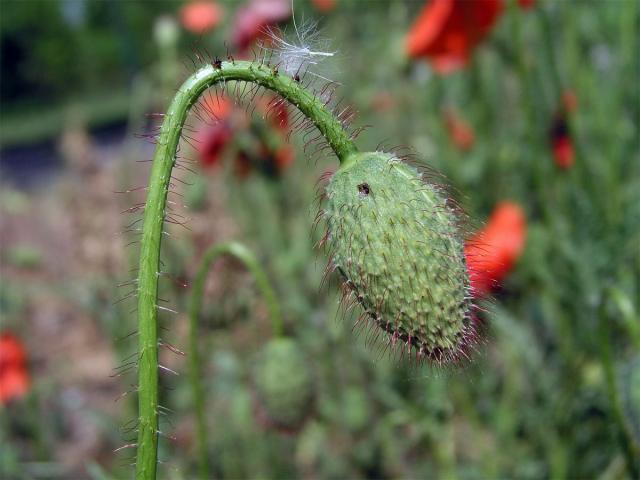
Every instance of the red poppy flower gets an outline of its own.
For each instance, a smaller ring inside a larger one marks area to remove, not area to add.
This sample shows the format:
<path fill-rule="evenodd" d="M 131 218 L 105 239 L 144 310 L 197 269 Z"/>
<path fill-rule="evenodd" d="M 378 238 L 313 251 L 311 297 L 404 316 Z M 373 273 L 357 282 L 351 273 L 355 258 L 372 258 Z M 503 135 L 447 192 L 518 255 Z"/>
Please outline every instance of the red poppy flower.
<path fill-rule="evenodd" d="M 232 41 L 241 53 L 246 51 L 251 44 L 257 39 L 265 37 L 267 28 L 278 23 L 289 19 L 291 15 L 291 6 L 288 0 L 253 0 L 246 6 L 238 9 L 234 24 L 232 36 Z"/>
<path fill-rule="evenodd" d="M 202 166 L 206 168 L 216 166 L 219 162 L 226 147 L 233 137 L 233 132 L 230 126 L 223 122 L 212 125 L 207 125 L 201 128 L 197 135 L 197 153 Z"/>
<path fill-rule="evenodd" d="M 526 10 L 534 7 L 536 3 L 536 0 L 518 0 L 518 3 L 519 7 Z"/>
<path fill-rule="evenodd" d="M 236 134 L 243 135 L 245 140 L 236 144 L 237 152 L 233 169 L 238 178 L 245 178 L 254 168 L 270 176 L 277 176 L 294 161 L 294 150 L 286 143 L 285 136 L 288 132 L 290 119 L 287 104 L 276 97 L 266 97 L 257 101 L 257 113 L 252 117 L 243 108 L 235 109 L 231 101 L 226 96 L 206 97 L 198 106 L 199 117 L 205 120 L 212 119 L 212 124 L 205 123 L 196 136 L 196 150 L 203 167 L 211 167 L 219 164 L 223 153 Z"/>
<path fill-rule="evenodd" d="M 500 282 L 510 271 L 523 251 L 526 237 L 526 219 L 524 213 L 518 204 L 504 201 L 495 208 L 485 228 L 468 241 L 465 246 L 465 255 L 471 283 L 472 294 L 477 297 L 484 295 Z"/>
<path fill-rule="evenodd" d="M 180 13 L 180 19 L 184 28 L 196 34 L 201 34 L 209 31 L 216 27 L 222 19 L 224 13 L 222 7 L 215 2 L 202 0 L 196 0 L 188 3 L 181 8 Z"/>
<path fill-rule="evenodd" d="M 503 6 L 502 0 L 432 0 L 423 9 L 419 17 L 410 30 L 406 40 L 406 49 L 411 58 L 424 57 L 430 59 L 436 71 L 444 74 L 464 67 L 467 63 L 473 50 L 490 31 L 502 12 Z"/>
<path fill-rule="evenodd" d="M 3 333 L 0 337 L 0 405 L 6 404 L 10 401 L 24 396 L 28 392 L 30 385 L 30 381 L 28 372 L 26 366 L 26 354 L 24 348 L 19 340 L 11 334 L 7 333 Z"/>
<path fill-rule="evenodd" d="M 445 121 L 448 132 L 452 142 L 461 150 L 468 150 L 473 146 L 475 139 L 474 131 L 468 123 L 452 110 L 445 111 Z"/>
<path fill-rule="evenodd" d="M 570 137 L 566 136 L 561 136 L 554 139 L 552 146 L 554 158 L 557 166 L 563 169 L 568 169 L 574 164 L 575 154 L 573 143 Z"/>
<path fill-rule="evenodd" d="M 575 152 L 569 126 L 566 111 L 563 109 L 555 115 L 549 133 L 550 141 L 553 155 L 556 165 L 562 169 L 568 169 L 573 165 L 575 157 Z"/>
<path fill-rule="evenodd" d="M 312 0 L 312 3 L 315 8 L 319 11 L 325 13 L 332 11 L 336 6 L 337 2 L 337 0 Z"/>

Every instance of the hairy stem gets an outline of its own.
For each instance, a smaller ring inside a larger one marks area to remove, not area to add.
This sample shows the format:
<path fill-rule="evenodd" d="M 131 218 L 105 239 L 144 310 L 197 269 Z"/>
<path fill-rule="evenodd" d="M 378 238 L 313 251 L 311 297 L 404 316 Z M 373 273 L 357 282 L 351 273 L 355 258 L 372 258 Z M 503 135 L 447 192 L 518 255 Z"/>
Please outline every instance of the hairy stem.
<path fill-rule="evenodd" d="M 259 289 L 266 302 L 274 336 L 281 336 L 284 332 L 281 310 L 275 294 L 266 274 L 250 250 L 240 243 L 234 242 L 212 245 L 205 253 L 194 281 L 189 312 L 189 369 L 190 381 L 193 393 L 196 412 L 197 430 L 197 445 L 199 461 L 199 472 L 202 479 L 210 479 L 206 443 L 207 438 L 204 403 L 204 389 L 202 379 L 200 352 L 198 348 L 198 323 L 202 307 L 205 282 L 209 271 L 216 259 L 223 255 L 229 255 L 240 261 L 250 272 L 254 278 Z"/>
<path fill-rule="evenodd" d="M 141 480 L 154 479 L 156 475 L 158 431 L 158 337 L 157 313 L 158 278 L 160 274 L 160 252 L 167 196 L 171 182 L 171 176 L 183 127 L 190 109 L 206 89 L 213 85 L 230 81 L 246 81 L 276 92 L 296 107 L 318 128 L 341 162 L 345 162 L 357 149 L 337 118 L 327 109 L 322 100 L 304 88 L 294 79 L 267 65 L 243 61 L 230 61 L 204 66 L 187 79 L 175 96 L 164 118 L 153 161 L 144 213 L 138 284 L 138 334 L 139 338 L 138 385 L 139 414 L 136 469 L 136 479 Z"/>

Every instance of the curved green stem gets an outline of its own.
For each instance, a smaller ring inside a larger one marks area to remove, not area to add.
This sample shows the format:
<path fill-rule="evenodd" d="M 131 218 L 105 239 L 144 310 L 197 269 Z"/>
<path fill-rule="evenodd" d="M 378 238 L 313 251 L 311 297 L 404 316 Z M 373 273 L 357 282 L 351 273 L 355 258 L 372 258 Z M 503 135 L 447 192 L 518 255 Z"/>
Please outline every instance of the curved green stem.
<path fill-rule="evenodd" d="M 190 380 L 193 392 L 197 423 L 197 443 L 200 478 L 205 479 L 209 478 L 209 465 L 207 456 L 206 441 L 207 437 L 204 404 L 204 390 L 200 368 L 201 360 L 198 344 L 198 322 L 202 308 L 204 289 L 208 272 L 216 259 L 223 255 L 230 255 L 240 261 L 252 274 L 260 291 L 266 302 L 274 336 L 280 336 L 284 335 L 284 329 L 280 306 L 266 274 L 250 250 L 240 243 L 234 242 L 212 245 L 205 253 L 194 281 L 189 312 L 189 370 Z"/>
<path fill-rule="evenodd" d="M 327 109 L 321 99 L 305 89 L 294 79 L 267 65 L 243 61 L 233 61 L 204 66 L 187 79 L 176 94 L 164 118 L 153 161 L 143 219 L 140 262 L 138 278 L 138 399 L 139 413 L 136 470 L 136 479 L 141 480 L 155 479 L 157 463 L 158 423 L 158 348 L 157 301 L 161 243 L 167 196 L 171 180 L 171 176 L 183 127 L 190 109 L 206 89 L 213 85 L 228 81 L 243 81 L 252 83 L 274 91 L 295 106 L 318 128 L 341 162 L 345 161 L 358 150 L 337 118 Z"/>

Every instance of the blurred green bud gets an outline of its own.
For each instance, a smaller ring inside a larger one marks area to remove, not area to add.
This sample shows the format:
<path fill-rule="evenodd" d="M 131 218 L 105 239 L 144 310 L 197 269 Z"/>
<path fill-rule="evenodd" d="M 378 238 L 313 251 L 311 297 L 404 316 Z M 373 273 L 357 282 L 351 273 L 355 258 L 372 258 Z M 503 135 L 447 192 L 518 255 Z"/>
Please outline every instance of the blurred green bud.
<path fill-rule="evenodd" d="M 308 414 L 313 392 L 313 386 L 312 377 L 303 352 L 293 340 L 288 338 L 279 338 L 269 342 L 259 356 L 254 373 L 254 380 L 258 398 L 265 410 L 271 422 L 280 427 L 290 428 L 298 426 Z"/>

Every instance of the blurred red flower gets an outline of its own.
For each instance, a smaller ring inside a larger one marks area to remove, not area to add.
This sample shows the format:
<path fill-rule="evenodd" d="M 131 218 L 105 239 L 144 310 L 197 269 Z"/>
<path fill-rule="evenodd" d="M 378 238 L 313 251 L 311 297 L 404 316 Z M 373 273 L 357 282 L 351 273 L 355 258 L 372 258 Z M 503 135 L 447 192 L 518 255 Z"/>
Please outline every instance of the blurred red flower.
<path fill-rule="evenodd" d="M 258 39 L 266 36 L 266 30 L 268 27 L 289 19 L 291 15 L 291 6 L 289 0 L 251 0 L 249 4 L 241 8 L 237 11 L 232 34 L 232 41 L 241 53 L 245 52 L 254 41 Z"/>
<path fill-rule="evenodd" d="M 214 125 L 206 125 L 198 132 L 197 139 L 197 153 L 203 168 L 212 167 L 218 165 L 225 148 L 233 137 L 233 133 L 231 127 L 225 123 L 219 123 Z"/>
<path fill-rule="evenodd" d="M 337 0 L 312 0 L 312 3 L 315 8 L 319 11 L 325 13 L 332 11 L 336 6 L 337 2 Z"/>
<path fill-rule="evenodd" d="M 472 127 L 453 110 L 446 110 L 444 116 L 446 126 L 451 140 L 455 146 L 464 151 L 469 149 L 474 145 L 475 137 Z"/>
<path fill-rule="evenodd" d="M 0 405 L 5 405 L 10 401 L 24 396 L 28 392 L 30 385 L 30 380 L 26 365 L 26 353 L 22 344 L 16 337 L 9 333 L 4 333 L 0 335 Z"/>
<path fill-rule="evenodd" d="M 536 0 L 518 0 L 518 4 L 520 8 L 525 9 L 529 9 L 534 7 L 536 3 Z"/>
<path fill-rule="evenodd" d="M 248 176 L 254 169 L 270 176 L 276 177 L 294 161 L 294 149 L 286 143 L 286 135 L 289 131 L 290 118 L 287 104 L 280 97 L 268 96 L 258 99 L 256 113 L 253 117 L 243 108 L 236 108 L 226 96 L 219 95 L 205 97 L 198 105 L 197 112 L 203 123 L 195 138 L 197 155 L 203 167 L 211 167 L 219 164 L 224 151 L 231 143 L 235 144 L 235 159 L 233 168 L 236 175 L 241 178 Z M 234 142 L 236 134 L 244 139 L 240 141 Z"/>
<path fill-rule="evenodd" d="M 432 0 L 423 9 L 420 15 L 410 30 L 406 39 L 406 48 L 409 56 L 413 58 L 424 57 L 429 58 L 437 72 L 443 74 L 462 68 L 466 65 L 474 48 L 478 45 L 489 32 L 501 14 L 503 7 L 502 0 Z"/>
<path fill-rule="evenodd" d="M 513 267 L 524 248 L 526 237 L 526 220 L 524 212 L 519 205 L 511 202 L 502 202 L 496 206 L 485 228 L 468 241 L 465 246 L 465 255 L 471 283 L 472 293 L 476 298 L 485 295 L 505 277 Z"/>
<path fill-rule="evenodd" d="M 198 157 L 203 167 L 211 167 L 218 164 L 224 150 L 227 145 L 233 137 L 233 131 L 231 126 L 228 121 L 233 111 L 233 106 L 230 100 L 223 96 L 219 95 L 214 98 L 213 96 L 206 97 L 199 105 L 203 117 L 208 117 L 212 120 L 212 124 L 203 124 L 198 132 L 196 136 L 196 149 Z"/>
<path fill-rule="evenodd" d="M 568 169 L 573 165 L 575 157 L 575 152 L 572 140 L 569 135 L 564 134 L 560 134 L 552 138 L 552 150 L 556 165 L 562 169 Z"/>
<path fill-rule="evenodd" d="M 573 140 L 569 123 L 569 114 L 574 112 L 577 108 L 578 102 L 577 97 L 572 90 L 565 90 L 562 95 L 561 101 L 558 110 L 554 116 L 552 122 L 549 132 L 549 139 L 554 159 L 557 166 L 562 169 L 568 169 L 573 165 L 575 158 L 575 152 Z"/>
<path fill-rule="evenodd" d="M 201 34 L 209 31 L 216 27 L 222 19 L 224 12 L 221 6 L 214 2 L 203 0 L 190 1 L 182 7 L 180 11 L 180 19 L 184 28 L 196 34 Z"/>

